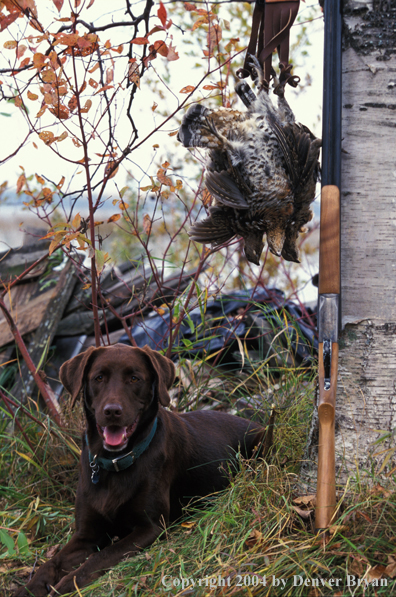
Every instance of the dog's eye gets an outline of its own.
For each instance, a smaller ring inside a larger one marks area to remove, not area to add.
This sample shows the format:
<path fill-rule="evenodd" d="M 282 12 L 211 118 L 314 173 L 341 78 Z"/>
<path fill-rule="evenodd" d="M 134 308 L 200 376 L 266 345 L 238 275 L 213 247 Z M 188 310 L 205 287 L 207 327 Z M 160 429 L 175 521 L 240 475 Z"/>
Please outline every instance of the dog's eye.
<path fill-rule="evenodd" d="M 138 377 L 134 376 L 130 376 L 132 377 L 130 378 L 133 384 L 134 383 L 138 381 Z"/>
<path fill-rule="evenodd" d="M 95 381 L 99 382 L 103 381 L 104 377 L 103 379 L 103 375 L 99 375 L 95 377 Z"/>

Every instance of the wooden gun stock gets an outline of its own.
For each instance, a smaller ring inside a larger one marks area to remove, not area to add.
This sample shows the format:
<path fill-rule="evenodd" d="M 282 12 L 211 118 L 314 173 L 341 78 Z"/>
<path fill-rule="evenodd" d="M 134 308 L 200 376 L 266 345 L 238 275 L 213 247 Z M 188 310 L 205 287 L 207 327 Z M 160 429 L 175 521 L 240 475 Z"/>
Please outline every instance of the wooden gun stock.
<path fill-rule="evenodd" d="M 324 529 L 329 527 L 336 508 L 335 463 L 335 415 L 338 363 L 338 330 L 340 279 L 340 197 L 339 188 L 333 184 L 322 187 L 320 254 L 319 292 L 319 403 L 318 407 L 319 429 L 317 492 L 317 499 L 315 525 L 317 529 Z"/>

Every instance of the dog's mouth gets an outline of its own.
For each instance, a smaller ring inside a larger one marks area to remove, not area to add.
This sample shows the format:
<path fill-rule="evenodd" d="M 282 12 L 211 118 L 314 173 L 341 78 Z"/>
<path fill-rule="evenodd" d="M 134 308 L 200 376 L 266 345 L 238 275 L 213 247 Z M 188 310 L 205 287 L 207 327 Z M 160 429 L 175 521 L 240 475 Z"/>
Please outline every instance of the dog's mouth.
<path fill-rule="evenodd" d="M 103 445 L 106 450 L 111 451 L 121 451 L 126 447 L 129 439 L 136 429 L 139 419 L 139 415 L 130 426 L 125 426 L 111 425 L 103 427 L 98 425 L 97 426 L 99 433 L 103 440 Z"/>

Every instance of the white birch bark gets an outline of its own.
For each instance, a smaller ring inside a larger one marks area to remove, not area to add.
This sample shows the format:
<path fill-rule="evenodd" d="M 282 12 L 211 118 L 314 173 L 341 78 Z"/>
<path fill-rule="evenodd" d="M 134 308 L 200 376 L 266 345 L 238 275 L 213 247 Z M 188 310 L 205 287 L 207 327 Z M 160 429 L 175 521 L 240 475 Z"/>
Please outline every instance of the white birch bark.
<path fill-rule="evenodd" d="M 340 337 L 340 347 L 336 418 L 336 463 L 339 483 L 344 484 L 349 476 L 357 474 L 362 478 L 374 468 L 379 470 L 385 454 L 377 455 L 390 444 L 373 445 L 374 441 L 380 437 L 378 430 L 391 431 L 396 428 L 396 54 L 396 31 L 394 27 L 396 16 L 396 0 L 378 2 L 344 2 L 344 45 L 342 71 L 343 96 L 342 133 L 343 141 L 341 199 L 341 262 L 342 318 L 343 330 Z M 317 459 L 317 427 L 315 419 L 306 455 L 312 461 Z M 308 467 L 308 475 L 314 480 L 316 473 L 315 467 Z"/>

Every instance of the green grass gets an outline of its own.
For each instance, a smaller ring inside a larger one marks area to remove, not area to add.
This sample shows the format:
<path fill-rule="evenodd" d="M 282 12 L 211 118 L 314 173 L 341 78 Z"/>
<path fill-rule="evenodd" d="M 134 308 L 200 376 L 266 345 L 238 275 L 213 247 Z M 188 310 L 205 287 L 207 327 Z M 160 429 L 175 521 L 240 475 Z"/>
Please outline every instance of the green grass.
<path fill-rule="evenodd" d="M 302 493 L 298 475 L 309 428 L 316 382 L 309 371 L 287 369 L 275 380 L 262 369 L 254 376 L 256 394 L 262 394 L 264 411 L 274 402 L 277 412 L 274 447 L 270 461 L 242 461 L 240 471 L 225 491 L 208 499 L 206 509 L 189 508 L 183 520 L 170 527 L 164 536 L 139 555 L 124 561 L 93 584 L 74 593 L 83 597 L 178 596 L 287 595 L 291 597 L 396 595 L 396 587 L 391 568 L 384 569 L 396 554 L 396 499 L 394 478 L 380 479 L 372 475 L 370 487 L 352 479 L 340 498 L 338 520 L 327 543 L 314 533 L 312 502 L 302 503 L 294 500 Z M 44 429 L 20 413 L 19 417 L 26 435 L 35 447 L 35 454 L 31 453 L 25 439 L 17 428 L 13 429 L 8 412 L 3 411 L 0 427 L 0 539 L 0 594 L 8 597 L 10 588 L 26 581 L 33 567 L 45 561 L 48 550 L 55 545 L 64 543 L 70 538 L 73 527 L 73 503 L 77 477 L 77 449 L 80 430 L 69 431 L 82 423 L 82 411 L 77 407 L 73 413 L 66 412 L 69 430 L 60 432 L 42 415 L 34 413 L 44 423 Z M 233 383 L 234 394 L 240 398 L 252 381 L 252 372 L 237 377 L 228 375 L 221 379 L 222 394 L 227 394 L 228 383 Z M 382 575 L 383 586 L 346 586 L 347 575 L 372 578 Z"/>

